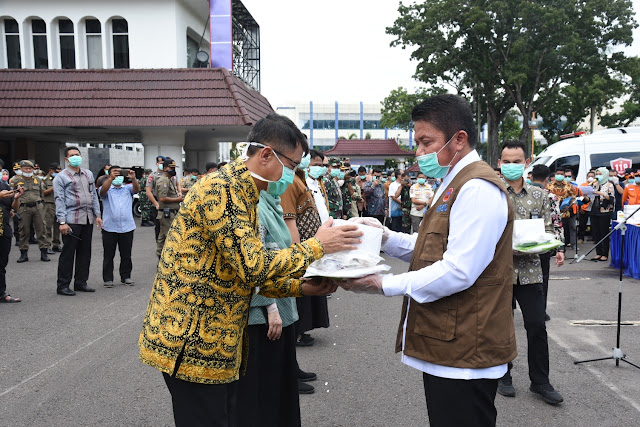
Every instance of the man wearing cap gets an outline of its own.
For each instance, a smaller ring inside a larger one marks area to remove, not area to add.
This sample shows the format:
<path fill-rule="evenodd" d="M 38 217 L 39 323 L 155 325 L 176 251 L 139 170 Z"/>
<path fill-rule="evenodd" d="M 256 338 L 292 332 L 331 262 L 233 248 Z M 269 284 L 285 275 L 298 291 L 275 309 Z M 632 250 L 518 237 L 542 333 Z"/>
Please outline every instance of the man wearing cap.
<path fill-rule="evenodd" d="M 342 219 L 348 219 L 352 217 L 352 207 L 353 195 L 354 191 L 350 179 L 351 179 L 350 172 L 351 170 L 350 163 L 346 162 L 340 162 L 340 174 L 338 182 L 341 190 L 343 203 L 343 215 Z"/>
<path fill-rule="evenodd" d="M 341 164 L 339 159 L 333 158 L 329 160 L 329 175 L 323 178 L 323 183 L 325 187 L 328 201 L 329 213 L 332 218 L 337 219 L 343 219 L 343 199 L 341 189 L 338 182 L 342 173 L 343 178 L 345 173 L 340 171 Z"/>
<path fill-rule="evenodd" d="M 163 168 L 163 162 L 167 159 L 163 156 L 160 155 L 156 157 L 156 164 L 157 170 L 153 172 L 148 176 L 145 187 L 145 192 L 149 201 L 151 204 L 151 215 L 150 217 L 155 226 L 155 237 L 157 242 L 160 231 L 160 224 L 157 218 L 158 214 L 158 202 L 154 193 L 155 185 L 155 181 L 162 176 L 164 176 L 162 168 Z"/>
<path fill-rule="evenodd" d="M 28 262 L 29 238 L 29 231 L 32 224 L 35 230 L 38 243 L 41 253 L 41 260 L 46 262 L 50 261 L 47 254 L 47 241 L 45 236 L 44 223 L 44 207 L 43 203 L 44 191 L 44 185 L 41 178 L 33 176 L 34 164 L 28 160 L 24 160 L 20 162 L 22 177 L 16 183 L 17 188 L 24 188 L 24 192 L 21 200 L 20 208 L 18 212 L 20 217 L 20 249 L 21 255 L 17 261 L 19 263 Z"/>
<path fill-rule="evenodd" d="M 50 164 L 49 171 L 43 180 L 44 186 L 44 202 L 45 210 L 44 214 L 45 226 L 45 233 L 47 241 L 47 253 L 50 254 L 61 251 L 61 242 L 60 238 L 59 225 L 56 220 L 56 214 L 53 184 L 53 180 L 57 174 L 61 172 L 61 168 L 59 164 L 55 162 Z"/>
<path fill-rule="evenodd" d="M 176 165 L 174 160 L 167 158 L 162 165 L 163 174 L 155 180 L 154 192 L 157 196 L 158 210 L 157 218 L 160 224 L 160 230 L 157 242 L 157 248 L 156 255 L 160 257 L 166 239 L 167 233 L 184 197 L 176 185 L 174 178 L 176 175 Z"/>
<path fill-rule="evenodd" d="M 66 147 L 65 152 L 65 162 L 69 165 L 53 179 L 54 197 L 56 205 L 56 216 L 63 242 L 63 247 L 59 259 L 57 285 L 57 294 L 67 296 L 74 296 L 78 292 L 94 292 L 95 290 L 87 285 L 91 256 L 93 224 L 102 229 L 102 220 L 94 176 L 90 170 L 81 168 L 82 160 L 81 153 L 77 147 Z M 72 277 L 74 281 L 74 290 L 70 289 Z"/>

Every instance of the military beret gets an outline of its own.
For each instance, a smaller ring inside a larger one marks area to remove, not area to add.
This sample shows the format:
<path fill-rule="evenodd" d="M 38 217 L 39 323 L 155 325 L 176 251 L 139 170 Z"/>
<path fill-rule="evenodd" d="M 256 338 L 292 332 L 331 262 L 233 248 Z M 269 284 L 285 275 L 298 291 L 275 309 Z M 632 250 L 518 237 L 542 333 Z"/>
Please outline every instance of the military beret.
<path fill-rule="evenodd" d="M 341 166 L 341 162 L 339 159 L 335 158 L 330 158 L 329 161 L 329 165 L 333 167 L 339 167 Z"/>
<path fill-rule="evenodd" d="M 20 167 L 34 167 L 34 165 L 31 161 L 27 160 L 22 160 L 20 163 Z"/>

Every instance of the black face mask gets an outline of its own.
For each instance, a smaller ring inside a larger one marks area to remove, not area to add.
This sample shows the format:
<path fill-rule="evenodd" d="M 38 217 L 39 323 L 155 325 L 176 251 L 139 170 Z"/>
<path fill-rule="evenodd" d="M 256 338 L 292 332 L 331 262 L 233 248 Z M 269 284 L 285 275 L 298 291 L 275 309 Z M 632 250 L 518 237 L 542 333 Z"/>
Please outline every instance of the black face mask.
<path fill-rule="evenodd" d="M 172 177 L 176 176 L 176 171 L 174 170 L 167 170 L 166 172 L 168 173 L 166 174 L 170 174 L 168 175 Z"/>

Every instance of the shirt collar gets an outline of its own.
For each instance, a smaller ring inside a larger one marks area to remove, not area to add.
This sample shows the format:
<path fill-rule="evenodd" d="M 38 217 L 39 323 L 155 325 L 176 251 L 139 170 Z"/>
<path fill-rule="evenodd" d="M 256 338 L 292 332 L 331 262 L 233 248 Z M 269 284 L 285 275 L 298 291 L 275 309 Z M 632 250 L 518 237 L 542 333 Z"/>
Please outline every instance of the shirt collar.
<path fill-rule="evenodd" d="M 505 183 L 507 187 L 508 191 L 509 191 L 515 194 L 520 194 L 524 192 L 526 194 L 528 194 L 533 186 L 535 184 L 529 184 L 525 181 L 524 181 L 522 189 L 520 193 L 516 193 L 514 189 L 512 188 L 510 184 L 508 184 L 506 180 L 503 180 Z"/>
<path fill-rule="evenodd" d="M 472 163 L 481 160 L 476 150 L 472 150 L 457 163 L 445 177 L 443 180 L 443 186 L 448 185 L 463 168 Z"/>

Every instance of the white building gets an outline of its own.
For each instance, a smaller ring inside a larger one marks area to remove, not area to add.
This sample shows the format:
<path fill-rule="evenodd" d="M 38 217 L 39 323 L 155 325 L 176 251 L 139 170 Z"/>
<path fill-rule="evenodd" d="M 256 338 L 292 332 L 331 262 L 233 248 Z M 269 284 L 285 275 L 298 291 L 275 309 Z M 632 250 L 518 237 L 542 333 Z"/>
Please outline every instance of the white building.
<path fill-rule="evenodd" d="M 259 51 L 259 27 L 239 0 L 59 0 L 2 0 L 0 7 L 0 83 L 0 148 L 0 157 L 13 161 L 29 157 L 42 164 L 62 160 L 62 151 L 66 143 L 83 144 L 114 150 L 121 146 L 136 163 L 135 156 L 144 154 L 144 167 L 152 167 L 158 154 L 172 157 L 181 167 L 184 152 L 187 166 L 202 169 L 207 161 L 218 161 L 218 142 L 244 140 L 253 122 L 273 110 L 268 102 L 254 89 L 222 68 L 187 71 L 192 67 L 211 66 L 206 57 L 211 53 L 211 33 L 226 32 L 233 26 L 233 46 L 244 53 L 233 58 L 235 74 L 250 75 L 245 71 L 251 67 L 256 75 L 248 82 L 259 88 L 259 60 L 245 61 L 247 47 Z M 231 8 L 233 3 L 233 12 L 227 18 L 208 20 L 215 6 Z M 205 53 L 205 62 L 196 61 L 198 50 Z M 31 93 L 43 89 L 40 99 Z M 95 170 L 103 165 L 82 165 Z M 250 33 L 251 44 L 244 38 Z"/>
<path fill-rule="evenodd" d="M 412 132 L 399 129 L 386 129 L 381 126 L 381 104 L 347 103 L 319 104 L 311 102 L 275 107 L 277 112 L 290 118 L 308 137 L 314 148 L 322 150 L 327 150 L 333 147 L 339 138 L 365 139 L 368 134 L 372 140 L 394 139 L 404 145 L 408 146 L 413 143 Z"/>

